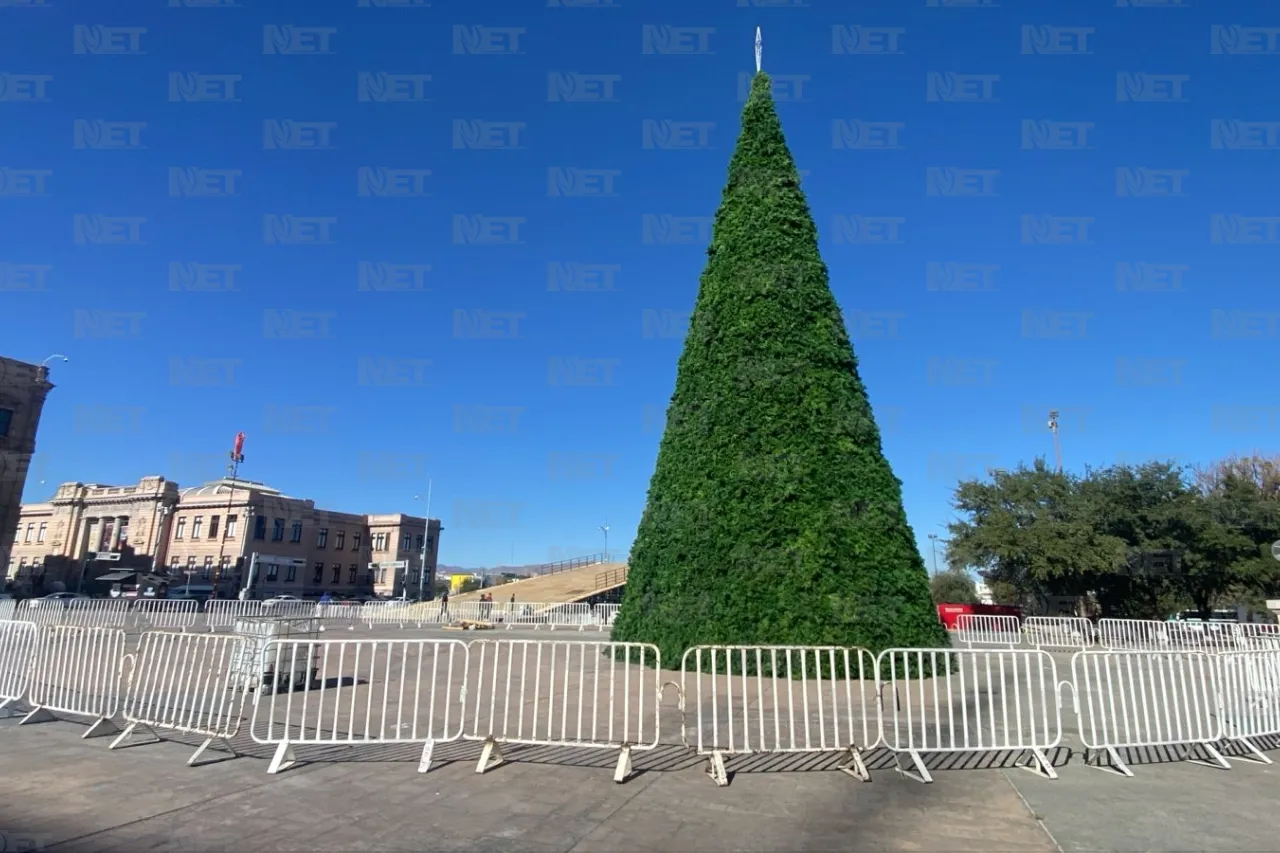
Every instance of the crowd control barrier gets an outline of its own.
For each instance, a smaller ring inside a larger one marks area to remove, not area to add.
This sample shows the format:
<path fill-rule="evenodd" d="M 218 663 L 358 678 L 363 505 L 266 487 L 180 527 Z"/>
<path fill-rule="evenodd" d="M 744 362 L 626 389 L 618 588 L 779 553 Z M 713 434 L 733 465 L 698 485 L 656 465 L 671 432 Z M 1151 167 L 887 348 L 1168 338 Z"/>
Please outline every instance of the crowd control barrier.
<path fill-rule="evenodd" d="M 330 603 L 320 603 L 315 606 L 315 617 L 321 620 L 321 629 L 342 628 L 353 630 L 356 624 L 361 621 L 361 615 L 362 607 L 354 604 Z"/>
<path fill-rule="evenodd" d="M 418 772 L 428 772 L 435 744 L 459 740 L 463 732 L 461 697 L 467 678 L 467 647 L 462 641 L 422 639 L 371 640 L 271 640 L 252 665 L 250 689 L 257 690 L 249 732 L 254 742 L 277 747 L 267 771 L 272 775 L 295 764 L 294 746 L 423 743 Z"/>
<path fill-rule="evenodd" d="M 614 775 L 615 782 L 624 782 L 632 772 L 632 752 L 654 749 L 658 744 L 661 689 L 660 653 L 655 645 L 635 643 L 519 640 L 475 640 L 469 646 L 470 672 L 465 710 L 469 731 L 465 739 L 484 742 L 476 772 L 483 773 L 503 762 L 502 745 L 511 744 L 617 749 L 619 753 Z"/>
<path fill-rule="evenodd" d="M 136 626 L 142 628 L 165 629 L 180 629 L 184 631 L 195 626 L 198 614 L 198 601 L 191 599 L 158 599 L 140 598 L 134 600 L 132 610 L 136 617 Z"/>
<path fill-rule="evenodd" d="M 263 602 L 255 600 L 211 599 L 204 603 L 205 622 L 210 631 L 225 630 L 232 628 L 236 620 L 243 617 L 257 617 L 262 615 Z"/>
<path fill-rule="evenodd" d="M 611 603 L 603 603 L 595 605 L 594 612 L 594 617 L 599 630 L 612 629 L 621 604 Z"/>
<path fill-rule="evenodd" d="M 18 601 L 12 599 L 0 600 L 0 621 L 12 621 L 16 619 Z"/>
<path fill-rule="evenodd" d="M 1171 644 L 1167 627 L 1168 623 L 1152 620 L 1109 619 L 1104 618 L 1097 621 L 1097 642 L 1100 647 L 1107 650 L 1159 651 L 1169 649 Z"/>
<path fill-rule="evenodd" d="M 1250 751 L 1255 760 L 1267 764 L 1274 763 L 1255 745 L 1257 739 L 1280 737 L 1280 650 L 1226 653 L 1219 658 L 1223 707 L 1223 733 L 1226 738 L 1240 744 Z"/>
<path fill-rule="evenodd" d="M 685 651 L 681 663 L 682 742 L 709 759 L 708 774 L 719 787 L 729 783 L 725 762 L 727 756 L 766 753 L 848 753 L 848 760 L 839 769 L 866 782 L 871 778 L 861 754 L 878 740 L 874 657 L 862 648 L 783 646 L 698 646 Z"/>
<path fill-rule="evenodd" d="M 1133 775 L 1119 754 L 1121 749 L 1175 747 L 1188 759 L 1195 745 L 1204 750 L 1218 767 L 1231 767 L 1213 745 L 1223 739 L 1223 724 L 1218 712 L 1219 679 L 1217 658 L 1201 652 L 1110 651 L 1081 651 L 1073 654 L 1071 687 L 1087 764 L 1101 752 L 1110 757 L 1112 769 L 1128 777 Z"/>
<path fill-rule="evenodd" d="M 1021 630 L 1019 618 L 1015 616 L 976 614 L 960 614 L 956 619 L 957 639 L 969 646 L 976 644 L 989 644 L 1015 646 L 1021 643 Z"/>
<path fill-rule="evenodd" d="M 20 721 L 19 725 L 55 720 L 57 713 L 91 718 L 93 722 L 82 738 L 118 731 L 112 720 L 118 711 L 121 671 L 125 658 L 126 635 L 123 629 L 54 625 L 40 628 L 26 703 L 33 709 Z"/>
<path fill-rule="evenodd" d="M 199 735 L 205 738 L 187 763 L 192 766 L 211 744 L 218 741 L 235 756 L 236 752 L 230 741 L 239 731 L 246 694 L 243 675 L 235 670 L 234 663 L 242 658 L 247 639 L 233 635 L 157 632 L 144 632 L 132 657 L 123 710 L 126 727 L 108 748 L 158 742 L 163 739 L 157 730 Z M 140 742 L 130 740 L 139 726 L 152 734 L 152 740 Z"/>
<path fill-rule="evenodd" d="M 308 601 L 278 600 L 263 601 L 261 615 L 266 617 L 281 618 L 311 618 L 316 616 L 317 603 Z"/>
<path fill-rule="evenodd" d="M 72 599 L 67 601 L 58 624 L 91 627 L 126 628 L 129 622 L 130 602 L 124 599 L 108 598 L 104 599 Z"/>
<path fill-rule="evenodd" d="M 1085 650 L 1092 646 L 1094 632 L 1092 622 L 1086 618 L 1072 617 L 1027 617 L 1023 623 L 1023 631 L 1028 643 L 1038 648 L 1069 649 Z"/>
<path fill-rule="evenodd" d="M 27 693 L 38 636 L 38 626 L 31 622 L 6 620 L 0 622 L 0 710 L 23 699 Z"/>
<path fill-rule="evenodd" d="M 1027 767 L 1055 780 L 1058 776 L 1044 751 L 1058 747 L 1062 738 L 1061 712 L 1057 700 L 1056 664 L 1049 653 L 1039 650 L 958 650 L 898 648 L 886 650 L 876 659 L 881 697 L 881 744 L 892 752 L 908 756 L 921 782 L 933 781 L 922 756 L 933 753 L 1018 752 L 1028 756 Z"/>

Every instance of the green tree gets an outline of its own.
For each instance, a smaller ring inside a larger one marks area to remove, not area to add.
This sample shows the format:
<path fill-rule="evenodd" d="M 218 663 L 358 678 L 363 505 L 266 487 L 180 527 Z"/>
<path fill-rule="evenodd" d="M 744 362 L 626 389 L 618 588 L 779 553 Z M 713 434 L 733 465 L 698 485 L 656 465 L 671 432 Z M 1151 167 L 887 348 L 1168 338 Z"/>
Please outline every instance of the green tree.
<path fill-rule="evenodd" d="M 979 600 L 975 583 L 969 574 L 962 570 L 952 569 L 939 573 L 930 579 L 930 587 L 932 598 L 935 604 L 978 604 Z"/>
<path fill-rule="evenodd" d="M 870 647 L 946 645 L 947 639 L 931 605 L 927 574 L 902 505 L 900 485 L 882 452 L 880 435 L 818 247 L 818 236 L 772 101 L 769 76 L 758 73 L 752 82 L 688 332 L 645 509 L 631 553 L 628 583 L 613 634 L 615 639 L 656 643 L 670 666 L 693 644 L 844 644 Z"/>

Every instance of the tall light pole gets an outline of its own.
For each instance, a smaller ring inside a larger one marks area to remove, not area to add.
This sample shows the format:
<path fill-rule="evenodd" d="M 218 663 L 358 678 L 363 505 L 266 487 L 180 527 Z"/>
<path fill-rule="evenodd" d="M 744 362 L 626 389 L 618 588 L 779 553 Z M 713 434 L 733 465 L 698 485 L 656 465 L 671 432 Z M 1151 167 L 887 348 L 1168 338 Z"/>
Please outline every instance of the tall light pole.
<path fill-rule="evenodd" d="M 927 538 L 931 541 L 932 560 L 933 576 L 937 576 L 938 572 L 937 563 L 936 544 L 938 537 L 938 535 L 934 533 L 929 533 Z"/>
<path fill-rule="evenodd" d="M 603 533 L 604 539 L 604 561 L 608 562 L 609 558 L 608 545 L 608 538 L 609 528 L 606 516 L 605 523 L 598 528 Z"/>
<path fill-rule="evenodd" d="M 64 362 L 69 362 L 69 358 L 62 354 L 52 354 L 41 362 L 40 367 L 47 367 L 49 361 L 56 359 L 60 359 Z"/>
<path fill-rule="evenodd" d="M 419 592 L 418 601 L 425 601 L 425 584 L 428 548 L 428 543 L 430 539 L 430 508 L 433 480 L 429 478 L 427 494 L 425 498 L 426 510 L 426 525 L 424 533 L 421 557 Z M 415 500 L 424 500 L 421 496 L 415 495 Z"/>
<path fill-rule="evenodd" d="M 218 594 L 222 570 L 222 564 L 227 538 L 228 524 L 226 524 L 234 504 L 234 495 L 238 472 L 238 466 L 244 461 L 243 448 L 245 434 L 242 432 L 237 434 L 233 449 L 229 453 L 230 462 L 228 468 L 230 482 L 228 501 L 220 538 L 219 550 L 211 583 L 212 593 L 216 598 Z"/>
<path fill-rule="evenodd" d="M 1059 413 L 1057 410 L 1051 410 L 1049 416 L 1048 427 L 1053 436 L 1054 445 L 1056 457 L 1057 471 L 1060 475 L 1063 469 L 1061 445 L 1059 435 L 1059 425 L 1058 421 Z"/>

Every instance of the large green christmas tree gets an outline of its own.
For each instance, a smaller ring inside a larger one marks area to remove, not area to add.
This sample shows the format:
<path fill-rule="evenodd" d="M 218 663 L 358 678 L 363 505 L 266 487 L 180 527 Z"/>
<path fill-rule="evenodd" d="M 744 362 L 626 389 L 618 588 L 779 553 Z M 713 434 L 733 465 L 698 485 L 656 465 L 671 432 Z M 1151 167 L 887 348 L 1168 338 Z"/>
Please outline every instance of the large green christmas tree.
<path fill-rule="evenodd" d="M 657 643 L 667 666 L 676 666 L 684 649 L 697 644 L 822 644 L 882 647 L 947 645 L 947 636 L 933 609 L 926 571 L 902 504 L 901 487 L 882 451 L 880 435 L 818 246 L 818 236 L 772 100 L 770 77 L 758 72 L 752 83 L 690 324 L 645 511 L 631 553 L 627 587 L 613 633 L 615 640 Z"/>

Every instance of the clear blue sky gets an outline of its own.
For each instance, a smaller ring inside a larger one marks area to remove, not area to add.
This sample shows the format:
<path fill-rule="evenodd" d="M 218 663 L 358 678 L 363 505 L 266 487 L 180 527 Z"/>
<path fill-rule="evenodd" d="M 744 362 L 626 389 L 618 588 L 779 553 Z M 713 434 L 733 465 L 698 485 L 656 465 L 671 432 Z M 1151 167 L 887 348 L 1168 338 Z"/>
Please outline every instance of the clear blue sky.
<path fill-rule="evenodd" d="M 114 3 L 0 2 L 0 175 L 0 353 L 34 362 L 60 352 L 26 500 L 42 499 L 62 480 L 126 483 L 157 472 L 190 484 L 217 476 L 236 432 L 248 433 L 242 475 L 340 511 L 420 511 L 412 499 L 433 479 L 432 514 L 443 519 L 442 562 L 470 565 L 542 561 L 600 549 L 606 515 L 612 550 L 627 549 L 642 511 L 680 348 L 681 317 L 690 311 L 738 122 L 741 75 L 751 70 L 754 27 L 763 26 L 765 69 L 774 74 L 779 108 L 822 238 L 822 248 L 926 560 L 958 478 L 1053 452 L 1046 412 L 1057 406 L 1067 467 L 1170 455 L 1190 462 L 1275 444 L 1280 127 L 1273 97 L 1280 70 L 1279 15 L 1240 0 L 1122 3 L 809 2 L 671 2 L 548 0 L 397 5 L 390 0 L 218 3 L 202 0 Z"/>

